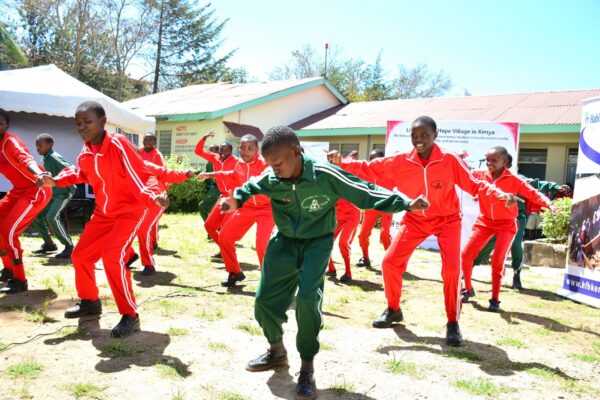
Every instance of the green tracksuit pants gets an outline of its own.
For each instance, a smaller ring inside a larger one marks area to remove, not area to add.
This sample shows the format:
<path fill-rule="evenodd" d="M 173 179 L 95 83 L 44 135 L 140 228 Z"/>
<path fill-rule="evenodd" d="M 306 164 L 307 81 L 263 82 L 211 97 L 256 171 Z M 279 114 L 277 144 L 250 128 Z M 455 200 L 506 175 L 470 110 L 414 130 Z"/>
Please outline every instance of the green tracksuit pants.
<path fill-rule="evenodd" d="M 523 260 L 523 248 L 522 243 L 524 235 L 526 223 L 526 215 L 520 213 L 517 219 L 519 226 L 511 248 L 511 262 L 513 270 L 517 271 L 521 269 Z M 494 248 L 496 237 L 494 236 L 484 247 L 474 261 L 474 265 L 483 265 L 487 264 L 490 256 Z"/>
<path fill-rule="evenodd" d="M 59 241 L 65 246 L 73 246 L 72 240 L 65 228 L 60 219 L 61 213 L 66 207 L 73 195 L 53 195 L 53 196 L 49 203 L 37 216 L 32 223 L 32 227 L 39 233 L 46 243 L 52 241 L 50 233 L 54 234 Z"/>
<path fill-rule="evenodd" d="M 312 360 L 319 350 L 318 336 L 323 324 L 322 317 L 322 308 L 324 281 L 324 276 L 334 243 L 333 234 L 328 234 L 317 238 L 307 239 L 296 239 L 287 237 L 278 233 L 269 242 L 263 262 L 262 273 L 255 300 L 255 316 L 270 344 L 282 341 L 283 333 L 282 324 L 287 321 L 286 312 L 296 297 L 296 307 L 295 312 L 298 329 L 296 343 L 301 359 L 306 360 Z"/>
<path fill-rule="evenodd" d="M 211 211 L 215 205 L 220 195 L 220 193 L 216 185 L 213 185 L 208 191 L 201 201 L 199 203 L 199 208 L 200 214 L 203 220 L 206 220 Z"/>

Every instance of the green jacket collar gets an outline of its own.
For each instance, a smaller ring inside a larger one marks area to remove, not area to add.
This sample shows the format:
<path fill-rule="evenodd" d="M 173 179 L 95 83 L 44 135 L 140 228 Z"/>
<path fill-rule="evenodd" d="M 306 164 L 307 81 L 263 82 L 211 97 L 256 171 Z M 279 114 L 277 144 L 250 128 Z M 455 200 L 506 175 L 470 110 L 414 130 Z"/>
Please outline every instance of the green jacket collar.
<path fill-rule="evenodd" d="M 311 182 L 316 182 L 314 163 L 317 161 L 303 154 L 300 155 L 303 157 L 303 170 L 301 175 L 298 180 L 305 180 Z"/>
<path fill-rule="evenodd" d="M 53 149 L 51 149 L 42 157 L 43 161 L 44 161 L 54 153 Z"/>

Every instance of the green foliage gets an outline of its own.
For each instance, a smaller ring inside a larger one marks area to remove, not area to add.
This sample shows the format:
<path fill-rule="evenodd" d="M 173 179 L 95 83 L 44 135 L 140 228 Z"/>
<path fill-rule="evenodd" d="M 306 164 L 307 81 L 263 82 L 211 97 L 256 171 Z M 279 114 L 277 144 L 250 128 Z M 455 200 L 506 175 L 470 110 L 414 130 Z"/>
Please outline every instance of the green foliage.
<path fill-rule="evenodd" d="M 553 203 L 560 211 L 555 215 L 548 209 L 543 210 L 541 215 L 543 219 L 542 224 L 542 233 L 547 237 L 550 242 L 555 243 L 566 244 L 568 237 L 568 229 L 570 222 L 572 203 L 572 199 L 567 197 L 553 200 Z"/>
<path fill-rule="evenodd" d="M 198 209 L 198 204 L 207 191 L 206 182 L 195 179 L 189 179 L 182 183 L 171 185 L 167 192 L 171 202 L 167 212 L 173 213 L 182 212 L 196 212 Z M 168 169 L 176 169 L 187 170 L 191 169 L 191 165 L 187 157 L 185 156 L 170 156 L 166 157 L 165 162 Z"/>

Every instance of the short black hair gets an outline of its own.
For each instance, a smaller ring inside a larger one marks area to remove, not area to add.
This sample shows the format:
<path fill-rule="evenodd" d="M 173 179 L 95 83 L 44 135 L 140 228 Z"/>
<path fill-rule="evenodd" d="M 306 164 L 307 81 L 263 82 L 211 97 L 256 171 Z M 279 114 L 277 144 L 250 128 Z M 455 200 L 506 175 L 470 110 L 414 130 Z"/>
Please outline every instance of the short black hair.
<path fill-rule="evenodd" d="M 499 153 L 500 155 L 506 159 L 509 164 L 512 164 L 512 157 L 508 152 L 506 148 L 502 146 L 495 146 L 489 149 Z"/>
<path fill-rule="evenodd" d="M 374 148 L 371 153 L 375 153 L 375 154 L 377 158 L 384 157 L 385 154 L 383 150 L 378 148 Z"/>
<path fill-rule="evenodd" d="M 215 152 L 218 152 L 219 148 L 220 147 L 216 144 L 211 144 L 208 148 L 209 151 L 211 151 L 211 149 L 215 149 Z"/>
<path fill-rule="evenodd" d="M 507 163 L 509 168 L 512 167 L 513 158 L 511 154 L 508 154 L 507 158 L 508 162 Z"/>
<path fill-rule="evenodd" d="M 76 114 L 80 112 L 85 112 L 92 111 L 96 114 L 98 118 L 106 117 L 106 113 L 103 107 L 99 102 L 93 101 L 87 101 L 82 103 L 78 106 L 76 110 Z"/>
<path fill-rule="evenodd" d="M 418 125 L 424 125 L 429 126 L 432 130 L 433 132 L 437 132 L 437 125 L 434 119 L 428 116 L 420 116 L 414 120 L 411 126 Z"/>
<path fill-rule="evenodd" d="M 262 152 L 263 154 L 274 148 L 286 146 L 292 148 L 296 148 L 300 147 L 300 143 L 299 139 L 294 130 L 287 126 L 276 126 L 269 129 L 266 133 L 263 139 L 262 146 Z"/>
<path fill-rule="evenodd" d="M 231 143 L 227 142 L 222 142 L 219 147 L 223 145 L 227 146 L 231 151 L 233 151 L 233 147 Z"/>
<path fill-rule="evenodd" d="M 148 132 L 144 134 L 144 138 L 147 137 L 151 137 L 156 141 L 157 138 L 156 137 L 155 133 L 151 132 Z"/>
<path fill-rule="evenodd" d="M 246 134 L 240 138 L 240 142 L 243 141 L 247 141 L 252 142 L 258 146 L 259 141 L 258 140 L 256 136 L 252 134 Z"/>
<path fill-rule="evenodd" d="M 7 125 L 11 124 L 10 123 L 10 117 L 7 111 L 1 108 L 0 109 L 0 117 L 4 119 L 5 120 Z"/>
<path fill-rule="evenodd" d="M 36 138 L 36 142 L 39 141 L 44 141 L 49 143 L 54 144 L 54 140 L 52 136 L 50 134 L 46 133 L 41 133 L 43 134 L 39 134 Z"/>

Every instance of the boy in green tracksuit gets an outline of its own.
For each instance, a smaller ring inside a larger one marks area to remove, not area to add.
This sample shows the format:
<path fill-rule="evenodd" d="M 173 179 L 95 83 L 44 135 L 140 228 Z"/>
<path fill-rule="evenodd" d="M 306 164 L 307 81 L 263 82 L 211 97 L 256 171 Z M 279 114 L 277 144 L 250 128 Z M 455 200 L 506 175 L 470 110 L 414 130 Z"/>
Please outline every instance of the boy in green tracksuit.
<path fill-rule="evenodd" d="M 292 128 L 280 126 L 269 129 L 262 142 L 262 155 L 270 166 L 262 175 L 253 178 L 235 191 L 232 197 L 227 198 L 222 205 L 224 211 L 231 212 L 240 207 L 253 195 L 262 194 L 270 197 L 273 214 L 278 232 L 269 242 L 263 263 L 261 279 L 256 293 L 255 316 L 270 344 L 270 349 L 262 356 L 249 362 L 246 369 L 250 371 L 261 371 L 288 364 L 287 353 L 282 341 L 283 332 L 282 325 L 287 320 L 286 311 L 296 297 L 296 318 L 298 326 L 296 345 L 302 360 L 296 391 L 297 398 L 306 399 L 316 398 L 316 388 L 313 376 L 313 359 L 319 349 L 318 335 L 322 327 L 321 307 L 323 298 L 324 276 L 333 246 L 333 232 L 336 225 L 335 204 L 342 197 L 362 209 L 374 208 L 386 212 L 427 209 L 428 201 L 421 197 L 411 201 L 387 190 L 366 182 L 330 164 L 318 162 L 302 154 L 298 138 Z"/>
<path fill-rule="evenodd" d="M 56 255 L 56 258 L 70 258 L 73 248 L 73 242 L 66 230 L 60 219 L 61 212 L 65 208 L 75 192 L 75 186 L 57 187 L 52 188 L 52 198 L 50 202 L 32 223 L 33 228 L 41 235 L 44 241 L 40 249 L 34 251 L 35 254 L 43 254 L 57 250 L 57 247 L 50 236 L 49 229 L 65 247 L 63 251 Z M 44 133 L 39 135 L 36 139 L 36 147 L 38 154 L 43 155 L 43 163 L 45 170 L 55 176 L 65 168 L 71 166 L 61 155 L 53 150 L 54 141 L 52 136 Z"/>
<path fill-rule="evenodd" d="M 213 179 L 206 179 L 206 185 L 207 191 L 203 198 L 199 203 L 199 208 L 200 214 L 203 220 L 206 220 L 211 211 L 214 207 L 217 201 L 221 194 L 216 184 Z M 205 172 L 209 173 L 214 171 L 214 167 L 212 163 L 207 162 Z M 219 147 L 213 144 L 208 149 L 208 151 L 214 153 L 218 153 Z"/>
<path fill-rule="evenodd" d="M 517 223 L 518 221 L 518 229 L 511 247 L 511 264 L 513 271 L 513 279 L 512 288 L 520 290 L 523 289 L 520 278 L 520 274 L 522 269 L 523 255 L 523 248 L 522 244 L 526 226 L 527 219 L 525 202 L 517 202 L 518 210 Z M 560 185 L 554 182 L 546 181 L 541 181 L 536 178 L 529 178 L 522 175 L 518 175 L 523 178 L 531 185 L 545 195 L 553 195 L 559 192 L 564 192 L 568 193 L 570 189 L 568 185 Z M 490 256 L 495 246 L 495 235 L 484 247 L 474 261 L 474 265 L 485 265 L 489 263 Z M 509 153 L 509 159 L 508 168 L 512 167 L 512 157 Z"/>

